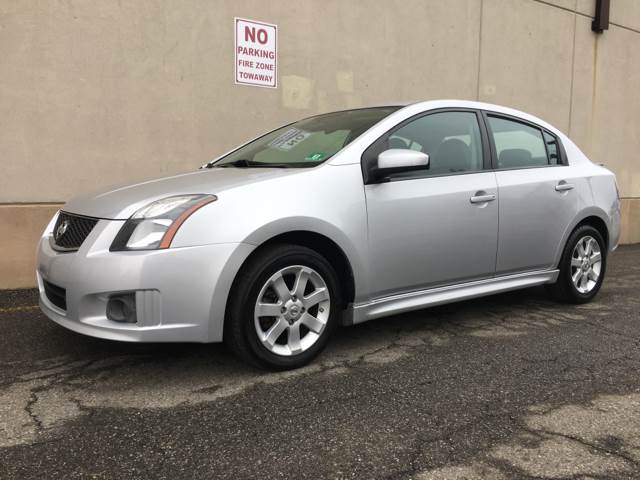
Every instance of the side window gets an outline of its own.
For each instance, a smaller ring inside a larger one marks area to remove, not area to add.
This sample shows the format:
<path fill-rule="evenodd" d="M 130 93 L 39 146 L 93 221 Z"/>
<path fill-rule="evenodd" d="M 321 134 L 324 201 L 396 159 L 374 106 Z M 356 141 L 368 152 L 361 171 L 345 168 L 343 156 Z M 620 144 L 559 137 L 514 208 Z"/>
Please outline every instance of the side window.
<path fill-rule="evenodd" d="M 480 131 L 476 114 L 472 112 L 443 112 L 423 116 L 401 127 L 389 135 L 386 141 L 386 149 L 410 149 L 423 152 L 430 156 L 429 169 L 425 171 L 416 171 L 393 175 L 392 178 L 403 178 L 430 175 L 442 175 L 461 172 L 470 172 L 483 170 L 483 155 Z"/>
<path fill-rule="evenodd" d="M 488 119 L 496 150 L 498 168 L 522 168 L 548 165 L 547 152 L 541 130 L 519 122 L 496 117 L 489 116 Z"/>
<path fill-rule="evenodd" d="M 553 165 L 561 164 L 561 159 L 560 157 L 557 138 L 545 131 L 543 134 L 544 136 L 544 141 L 545 141 L 550 164 Z"/>

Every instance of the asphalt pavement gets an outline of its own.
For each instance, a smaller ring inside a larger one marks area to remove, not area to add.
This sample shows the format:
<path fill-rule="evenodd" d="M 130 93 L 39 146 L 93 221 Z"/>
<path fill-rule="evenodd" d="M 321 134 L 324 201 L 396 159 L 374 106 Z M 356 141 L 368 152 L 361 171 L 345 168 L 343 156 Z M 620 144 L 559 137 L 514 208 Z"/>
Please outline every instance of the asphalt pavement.
<path fill-rule="evenodd" d="M 35 291 L 0 291 L 0 479 L 148 478 L 313 479 L 323 478 L 402 479 L 611 479 L 640 478 L 640 246 L 621 247 L 611 257 L 603 290 L 592 303 L 579 306 L 559 304 L 548 299 L 544 288 L 536 288 L 404 314 L 340 330 L 329 347 L 312 365 L 293 372 L 265 373 L 237 361 L 222 345 L 176 344 L 125 344 L 84 337 L 52 324 L 37 308 Z"/>

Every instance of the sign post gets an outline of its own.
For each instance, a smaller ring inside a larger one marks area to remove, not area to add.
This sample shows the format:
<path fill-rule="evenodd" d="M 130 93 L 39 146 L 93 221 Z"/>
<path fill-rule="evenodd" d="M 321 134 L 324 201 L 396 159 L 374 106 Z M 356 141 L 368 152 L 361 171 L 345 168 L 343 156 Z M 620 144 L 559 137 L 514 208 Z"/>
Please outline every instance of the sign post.
<path fill-rule="evenodd" d="M 235 18 L 235 84 L 250 85 L 271 88 L 277 88 L 277 26 L 257 21 L 239 18 Z"/>

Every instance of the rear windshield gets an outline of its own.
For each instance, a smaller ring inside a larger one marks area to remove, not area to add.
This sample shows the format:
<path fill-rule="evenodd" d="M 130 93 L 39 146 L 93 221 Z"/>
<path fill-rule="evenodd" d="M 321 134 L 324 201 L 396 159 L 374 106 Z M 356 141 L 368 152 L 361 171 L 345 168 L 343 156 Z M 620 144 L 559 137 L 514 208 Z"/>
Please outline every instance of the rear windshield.
<path fill-rule="evenodd" d="M 329 113 L 308 118 L 277 129 L 243 146 L 207 167 L 311 167 L 321 164 L 382 119 L 401 107 L 378 107 Z"/>

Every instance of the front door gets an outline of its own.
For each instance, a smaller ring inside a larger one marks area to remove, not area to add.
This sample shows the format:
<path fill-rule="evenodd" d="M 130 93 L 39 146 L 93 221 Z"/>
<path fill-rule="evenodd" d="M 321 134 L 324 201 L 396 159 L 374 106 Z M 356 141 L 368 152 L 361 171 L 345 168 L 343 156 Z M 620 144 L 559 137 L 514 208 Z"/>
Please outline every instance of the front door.
<path fill-rule="evenodd" d="M 498 228 L 498 203 L 495 173 L 486 169 L 485 150 L 476 111 L 446 111 L 428 114 L 405 122 L 371 146 L 383 151 L 388 148 L 405 148 L 419 150 L 430 155 L 430 165 L 428 170 L 392 175 L 387 182 L 365 185 L 368 217 L 372 296 L 376 298 L 398 293 L 492 277 L 495 270 Z"/>

